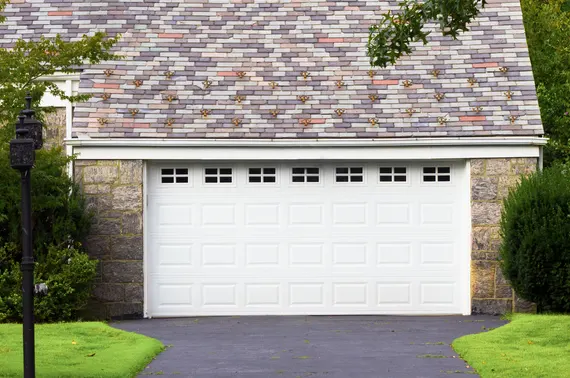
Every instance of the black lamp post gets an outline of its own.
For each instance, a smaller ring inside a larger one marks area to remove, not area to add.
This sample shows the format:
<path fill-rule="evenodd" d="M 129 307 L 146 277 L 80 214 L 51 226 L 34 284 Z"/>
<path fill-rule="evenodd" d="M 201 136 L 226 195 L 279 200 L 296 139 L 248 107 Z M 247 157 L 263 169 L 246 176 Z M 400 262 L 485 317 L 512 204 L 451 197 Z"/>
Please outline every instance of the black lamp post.
<path fill-rule="evenodd" d="M 24 358 L 24 378 L 35 378 L 34 304 L 34 262 L 32 244 L 31 182 L 30 178 L 35 159 L 35 151 L 43 146 L 42 132 L 43 124 L 34 118 L 35 113 L 31 108 L 32 99 L 29 93 L 26 98 L 27 106 L 20 114 L 18 123 L 16 127 L 16 138 L 10 142 L 10 156 L 12 168 L 19 170 L 21 174 L 22 248 L 22 256 L 21 269 L 23 273 L 23 324 Z"/>

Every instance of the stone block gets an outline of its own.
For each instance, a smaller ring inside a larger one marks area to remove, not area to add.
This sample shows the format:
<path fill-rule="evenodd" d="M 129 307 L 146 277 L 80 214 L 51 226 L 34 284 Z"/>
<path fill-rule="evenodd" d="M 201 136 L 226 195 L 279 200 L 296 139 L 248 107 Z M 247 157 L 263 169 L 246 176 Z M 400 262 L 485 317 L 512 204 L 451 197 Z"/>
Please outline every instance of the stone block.
<path fill-rule="evenodd" d="M 140 209 L 142 208 L 142 187 L 139 185 L 132 185 L 128 186 L 120 186 L 113 188 L 112 193 L 112 205 L 114 210 L 125 211 L 130 211 Z"/>
<path fill-rule="evenodd" d="M 511 167 L 511 174 L 518 175 L 527 175 L 532 173 L 537 170 L 537 158 L 519 158 L 514 161 Z"/>
<path fill-rule="evenodd" d="M 112 236 L 111 240 L 112 260 L 143 260 L 143 240 L 142 236 Z"/>
<path fill-rule="evenodd" d="M 95 285 L 93 292 L 93 297 L 98 300 L 106 302 L 121 302 L 125 301 L 125 285 L 121 284 L 106 284 L 104 283 Z"/>
<path fill-rule="evenodd" d="M 120 162 L 120 167 L 119 171 L 120 181 L 121 184 L 135 184 L 137 185 L 142 183 L 143 164 L 141 160 L 124 160 Z"/>
<path fill-rule="evenodd" d="M 471 268 L 472 296 L 474 298 L 493 298 L 495 290 L 495 272 L 496 262 L 486 260 L 481 261 L 472 261 Z"/>
<path fill-rule="evenodd" d="M 97 160 L 86 160 L 78 159 L 74 161 L 74 165 L 80 167 L 89 166 L 93 166 L 97 165 Z"/>
<path fill-rule="evenodd" d="M 486 174 L 489 176 L 504 175 L 508 175 L 510 172 L 510 164 L 511 164 L 509 159 L 487 159 L 486 162 Z"/>
<path fill-rule="evenodd" d="M 123 213 L 119 211 L 109 210 L 99 213 L 101 214 L 98 215 L 102 218 L 115 218 L 119 219 L 121 218 Z"/>
<path fill-rule="evenodd" d="M 143 303 L 111 303 L 106 306 L 107 308 L 107 317 L 113 319 L 138 319 L 143 317 Z"/>
<path fill-rule="evenodd" d="M 97 165 L 100 166 L 113 166 L 118 167 L 119 165 L 120 160 L 97 160 Z"/>
<path fill-rule="evenodd" d="M 511 168 L 511 172 L 515 175 L 528 175 L 535 172 L 537 169 L 535 165 L 531 166 L 519 165 L 513 165 Z"/>
<path fill-rule="evenodd" d="M 510 285 L 509 281 L 508 281 L 503 272 L 500 266 L 500 264 L 497 268 L 496 273 L 496 285 Z"/>
<path fill-rule="evenodd" d="M 535 304 L 533 303 L 520 298 L 516 295 L 515 296 L 515 312 L 526 313 L 536 313 L 537 309 Z"/>
<path fill-rule="evenodd" d="M 114 210 L 113 209 L 112 197 L 108 195 L 96 195 L 98 196 L 90 195 L 86 195 L 86 209 L 96 214 L 101 214 L 107 212 Z"/>
<path fill-rule="evenodd" d="M 79 166 L 77 166 L 74 162 L 73 170 L 73 174 L 74 174 L 73 178 L 75 182 L 79 185 L 82 184 L 83 180 L 83 167 Z"/>
<path fill-rule="evenodd" d="M 499 252 L 500 250 L 502 240 L 501 239 L 498 235 L 497 237 L 493 237 L 491 240 L 490 249 L 492 251 Z"/>
<path fill-rule="evenodd" d="M 110 244 L 108 236 L 97 236 L 91 235 L 84 241 L 84 246 L 86 251 L 89 256 L 96 259 L 103 260 L 109 259 L 110 255 Z"/>
<path fill-rule="evenodd" d="M 129 284 L 125 285 L 125 301 L 130 302 L 143 302 L 144 298 L 144 289 L 142 284 Z"/>
<path fill-rule="evenodd" d="M 112 261 L 102 261 L 103 282 L 108 283 L 142 283 L 144 279 L 143 274 L 143 261 L 130 261 L 126 262 Z"/>
<path fill-rule="evenodd" d="M 142 213 L 136 212 L 138 213 L 126 213 L 122 214 L 122 234 L 142 234 L 143 230 L 142 217 Z"/>
<path fill-rule="evenodd" d="M 497 252 L 477 251 L 472 251 L 471 255 L 471 259 L 474 260 L 482 260 L 497 261 L 498 259 L 499 254 Z"/>
<path fill-rule="evenodd" d="M 470 162 L 471 172 L 471 176 L 481 176 L 485 174 L 485 160 L 483 159 L 472 159 Z"/>
<path fill-rule="evenodd" d="M 492 200 L 497 198 L 499 178 L 495 177 L 474 177 L 471 181 L 471 191 L 473 200 Z"/>
<path fill-rule="evenodd" d="M 502 206 L 499 202 L 473 202 L 472 205 L 472 221 L 473 225 L 498 225 L 501 217 Z"/>
<path fill-rule="evenodd" d="M 103 235 L 116 235 L 120 234 L 121 224 L 120 219 L 114 218 L 96 218 L 94 223 L 92 225 L 90 232 L 90 234 L 94 236 Z"/>
<path fill-rule="evenodd" d="M 98 283 L 102 282 L 103 277 L 102 276 L 102 265 L 100 261 L 96 266 L 96 272 L 95 276 L 94 283 Z"/>
<path fill-rule="evenodd" d="M 491 240 L 491 233 L 492 231 L 490 227 L 473 227 L 472 232 L 472 251 L 486 251 L 490 250 Z"/>
<path fill-rule="evenodd" d="M 497 198 L 502 199 L 506 198 L 509 194 L 510 189 L 515 189 L 520 181 L 520 176 L 500 176 L 499 179 L 498 194 Z"/>
<path fill-rule="evenodd" d="M 87 195 L 110 194 L 111 190 L 111 186 L 108 184 L 87 184 L 89 185 L 84 185 L 83 190 L 83 192 Z"/>
<path fill-rule="evenodd" d="M 513 293 L 513 289 L 509 286 L 498 286 L 496 287 L 495 298 L 509 299 L 512 299 Z"/>
<path fill-rule="evenodd" d="M 118 166 L 87 166 L 83 168 L 83 182 L 86 184 L 93 183 L 104 184 L 108 184 L 116 182 L 118 178 Z"/>
<path fill-rule="evenodd" d="M 513 311 L 513 299 L 472 299 L 472 314 L 502 315 Z"/>

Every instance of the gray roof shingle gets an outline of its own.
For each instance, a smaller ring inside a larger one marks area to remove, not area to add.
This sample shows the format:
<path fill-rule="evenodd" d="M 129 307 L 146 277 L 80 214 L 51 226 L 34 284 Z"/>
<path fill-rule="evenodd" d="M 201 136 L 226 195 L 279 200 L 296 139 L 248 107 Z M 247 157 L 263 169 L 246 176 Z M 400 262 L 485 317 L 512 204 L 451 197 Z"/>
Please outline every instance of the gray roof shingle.
<path fill-rule="evenodd" d="M 116 50 L 127 59 L 85 68 L 81 75 L 80 92 L 95 95 L 90 101 L 76 105 L 72 132 L 76 137 L 235 138 L 352 138 L 539 135 L 543 134 L 519 2 L 491 0 L 469 32 L 454 41 L 434 31 L 429 46 L 417 45 L 413 54 L 401 59 L 396 66 L 384 69 L 370 67 L 366 52 L 368 28 L 381 13 L 398 7 L 396 2 L 376 1 L 222 0 L 213 1 L 189 0 L 80 1 L 70 0 L 15 0 L 6 10 L 7 22 L 0 26 L 0 46 L 7 47 L 18 37 L 31 38 L 61 34 L 70 40 L 100 30 L 124 35 Z M 104 94 L 111 95 L 106 101 L 100 97 Z M 500 67 L 508 67 L 508 72 L 501 72 Z"/>

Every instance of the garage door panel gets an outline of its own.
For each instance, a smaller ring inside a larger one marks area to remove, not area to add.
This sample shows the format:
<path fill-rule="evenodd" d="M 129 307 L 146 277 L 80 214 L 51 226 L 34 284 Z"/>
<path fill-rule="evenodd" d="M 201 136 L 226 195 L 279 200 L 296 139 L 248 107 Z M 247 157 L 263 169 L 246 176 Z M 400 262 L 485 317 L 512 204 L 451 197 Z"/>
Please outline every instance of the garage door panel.
<path fill-rule="evenodd" d="M 420 285 L 420 298 L 421 304 L 426 305 L 434 305 L 453 306 L 457 295 L 456 282 L 422 282 Z"/>
<path fill-rule="evenodd" d="M 227 270 L 231 268 L 242 269 L 246 275 L 248 270 L 284 271 L 290 275 L 290 268 L 299 269 L 327 269 L 336 271 L 347 270 L 363 272 L 368 271 L 378 274 L 391 274 L 383 271 L 387 269 L 397 272 L 414 270 L 435 271 L 457 268 L 459 260 L 454 243 L 438 240 L 426 242 L 404 242 L 390 241 L 373 244 L 364 240 L 360 242 L 347 242 L 341 239 L 337 241 L 327 242 L 308 240 L 304 242 L 288 243 L 286 239 L 280 240 L 271 239 L 266 242 L 246 242 L 238 240 L 226 240 L 208 243 L 204 242 L 184 240 L 161 239 L 152 245 L 152 249 L 156 251 L 151 257 L 150 272 L 186 272 L 190 274 L 203 269 L 223 268 Z"/>
<path fill-rule="evenodd" d="M 461 164 L 441 163 L 451 167 L 450 182 L 433 182 L 424 182 L 423 166 L 438 166 L 434 163 L 399 163 L 406 167 L 405 182 L 380 181 L 380 166 L 396 166 L 383 163 L 295 163 L 269 163 L 261 165 L 257 163 L 224 163 L 217 167 L 231 168 L 231 183 L 205 183 L 205 169 L 214 167 L 194 163 L 178 164 L 188 171 L 189 183 L 182 185 L 161 183 L 160 166 L 151 167 L 149 177 L 147 244 L 148 312 L 150 316 L 232 315 L 265 314 L 385 314 L 460 313 L 469 294 L 460 276 L 469 253 L 458 239 L 465 225 L 461 190 L 465 172 Z M 307 182 L 308 171 L 301 170 L 304 182 L 292 182 L 294 166 L 319 167 L 318 182 Z M 362 171 L 341 170 L 349 177 L 346 182 L 337 182 L 337 167 L 362 167 Z M 352 173 L 362 176 L 362 181 L 350 182 Z M 267 171 L 256 169 L 250 171 L 251 165 L 270 167 Z M 263 183 L 264 173 L 275 178 Z M 216 176 L 218 181 L 223 176 L 218 169 Z M 261 177 L 250 182 L 250 175 Z"/>
<path fill-rule="evenodd" d="M 155 305 L 168 316 L 186 315 L 188 311 L 199 311 L 207 315 L 215 315 L 231 313 L 242 314 L 256 313 L 275 314 L 296 311 L 337 314 L 349 314 L 387 312 L 429 313 L 434 312 L 453 313 L 455 298 L 459 294 L 455 283 L 442 281 L 430 282 L 397 279 L 369 280 L 365 277 L 359 280 L 349 279 L 327 282 L 318 278 L 289 280 L 240 278 L 235 279 L 206 277 L 194 279 L 192 283 L 180 283 L 164 282 L 159 284 L 154 297 Z"/>
<path fill-rule="evenodd" d="M 387 203 L 377 203 L 375 211 L 365 203 L 337 203 L 328 205 L 322 204 L 294 204 L 289 206 L 277 203 L 257 203 L 239 204 L 217 201 L 200 205 L 180 203 L 174 206 L 157 202 L 152 206 L 159 215 L 150 221 L 159 234 L 165 232 L 179 233 L 183 230 L 190 230 L 197 227 L 215 228 L 240 227 L 248 227 L 254 232 L 265 234 L 266 229 L 258 229 L 258 226 L 279 227 L 279 232 L 286 231 L 289 227 L 297 232 L 299 228 L 309 227 L 313 228 L 334 227 L 336 233 L 346 229 L 350 234 L 355 226 L 375 232 L 390 232 L 414 228 L 414 232 L 445 232 L 458 229 L 461 223 L 455 221 L 460 218 L 460 211 L 452 204 L 422 204 L 419 208 L 409 204 Z M 425 226 L 425 230 L 417 230 L 417 226 Z"/>
<path fill-rule="evenodd" d="M 398 280 L 392 281 L 393 282 L 387 281 L 376 283 L 376 304 L 379 306 L 404 306 L 408 308 L 412 306 L 414 302 L 412 299 L 412 283 Z"/>

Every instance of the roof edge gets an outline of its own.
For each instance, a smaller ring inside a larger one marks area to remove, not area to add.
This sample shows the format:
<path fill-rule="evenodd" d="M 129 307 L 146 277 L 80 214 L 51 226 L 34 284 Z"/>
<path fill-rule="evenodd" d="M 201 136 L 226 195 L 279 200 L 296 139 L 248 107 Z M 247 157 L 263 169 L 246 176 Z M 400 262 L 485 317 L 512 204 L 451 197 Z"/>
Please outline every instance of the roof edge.
<path fill-rule="evenodd" d="M 305 148 L 318 147 L 416 147 L 471 146 L 543 146 L 548 142 L 548 138 L 536 136 L 508 136 L 503 137 L 450 137 L 428 138 L 388 138 L 360 139 L 356 138 L 348 139 L 188 139 L 158 138 L 105 138 L 83 139 L 74 138 L 65 140 L 66 146 L 97 147 L 115 147 L 119 148 L 140 147 L 230 147 L 285 147 Z"/>

